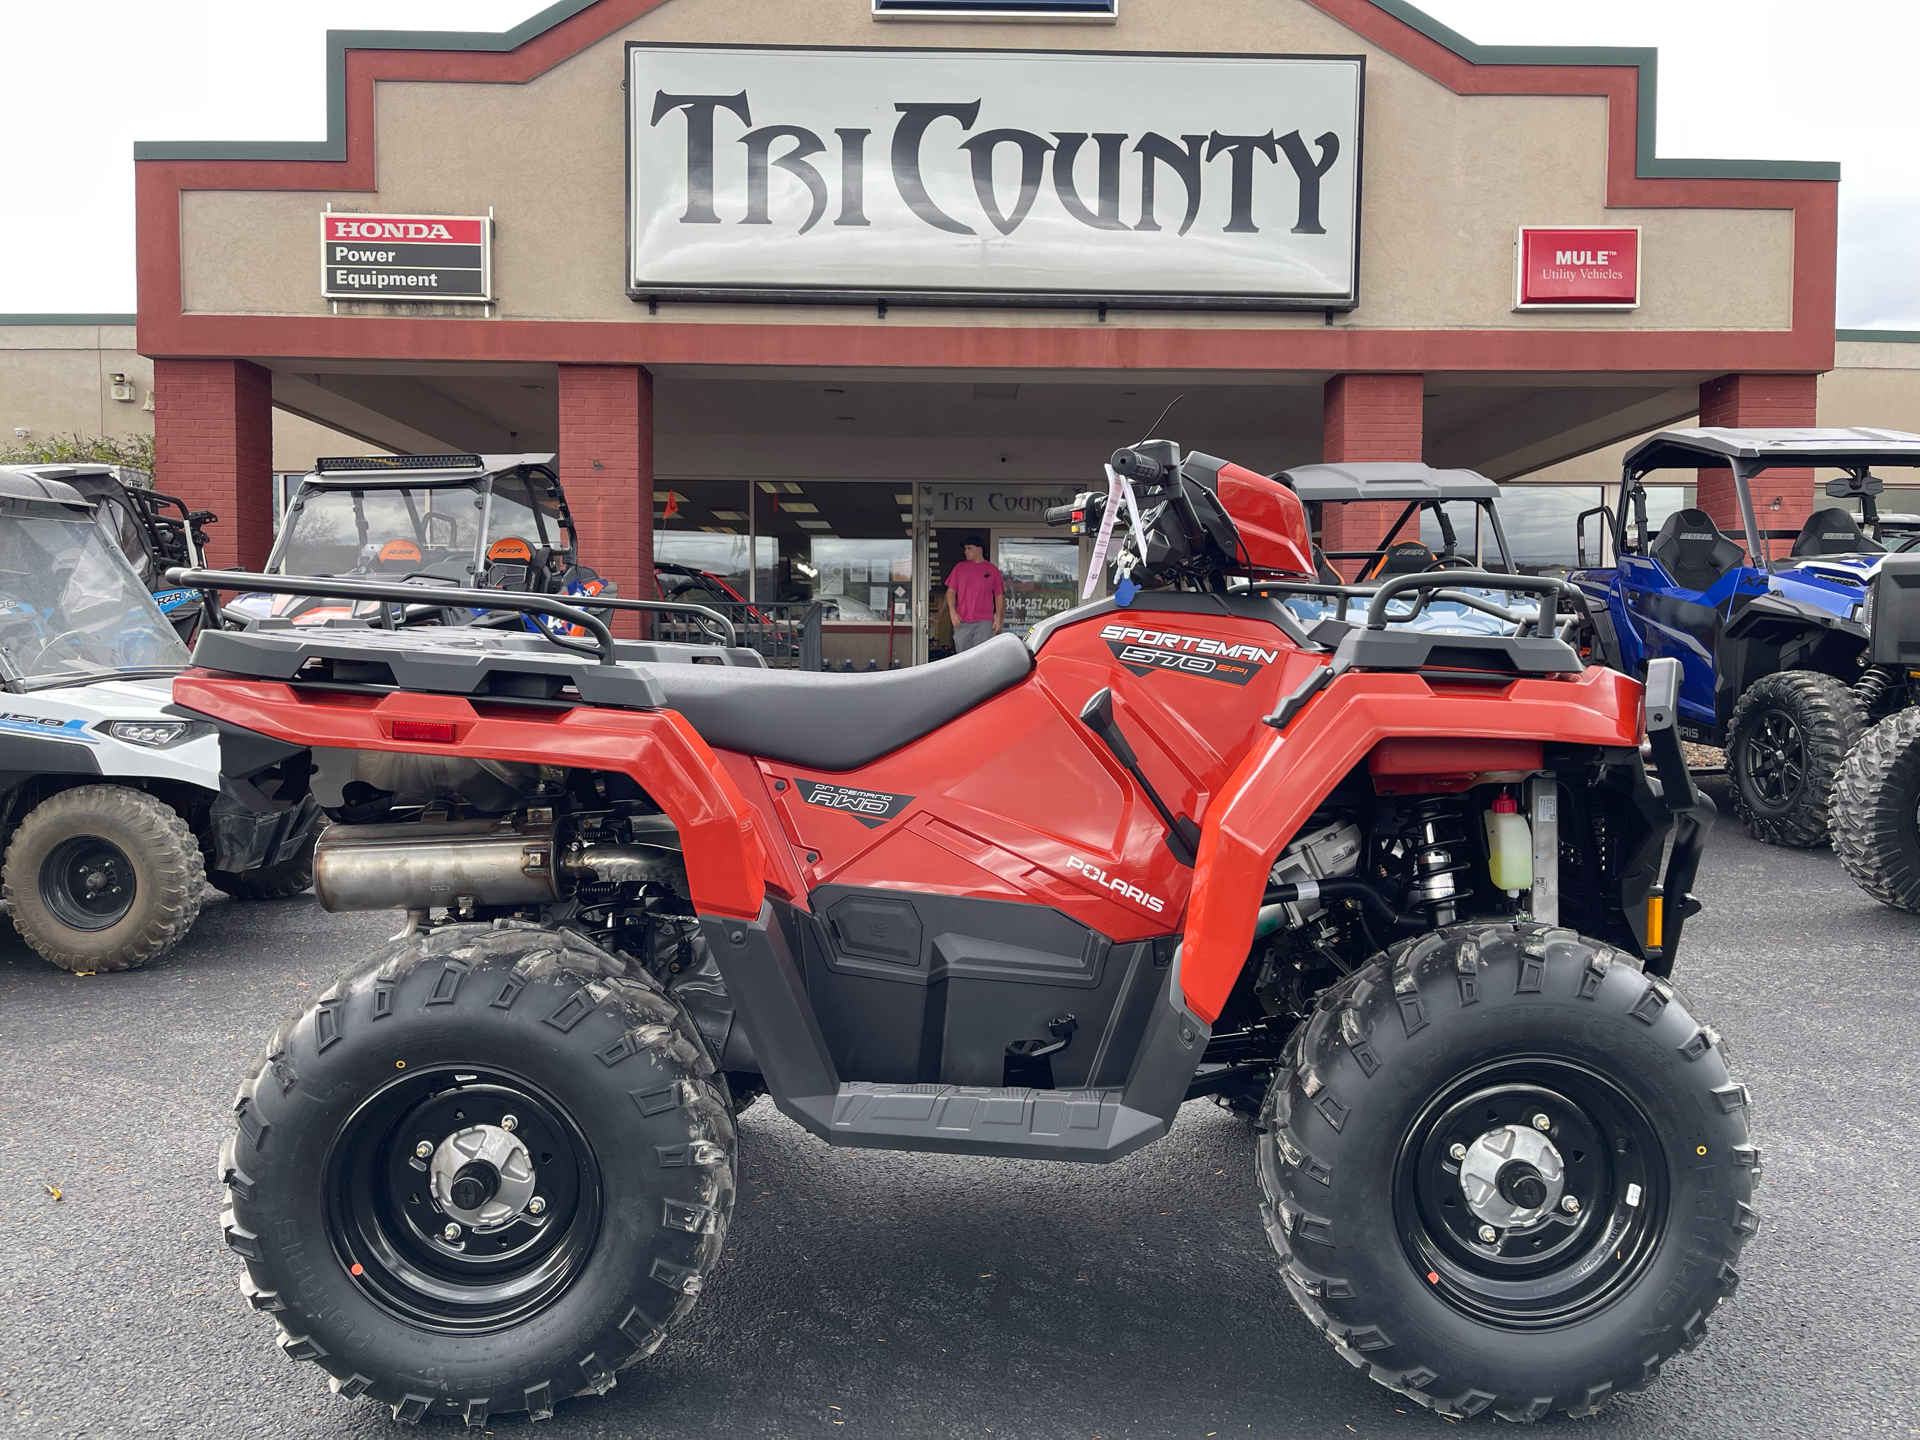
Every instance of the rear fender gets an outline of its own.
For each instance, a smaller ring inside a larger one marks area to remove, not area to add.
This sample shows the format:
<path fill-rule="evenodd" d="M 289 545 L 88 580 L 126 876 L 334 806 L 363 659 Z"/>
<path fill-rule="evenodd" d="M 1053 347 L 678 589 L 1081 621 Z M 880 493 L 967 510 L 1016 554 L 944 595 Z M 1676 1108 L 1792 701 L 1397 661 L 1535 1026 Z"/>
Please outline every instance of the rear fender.
<path fill-rule="evenodd" d="M 1347 673 L 1327 686 L 1282 733 L 1269 730 L 1256 742 L 1205 817 L 1182 947 L 1181 984 L 1187 1005 L 1210 1025 L 1217 1019 L 1249 953 L 1268 874 L 1281 849 L 1339 782 L 1385 740 L 1531 741 L 1628 748 L 1638 746 L 1641 686 L 1614 671 L 1592 668 L 1571 679 L 1521 679 L 1500 687 L 1435 688 L 1417 674 Z"/>
<path fill-rule="evenodd" d="M 1860 656 L 1869 643 L 1866 627 L 1815 605 L 1776 594 L 1756 596 L 1735 612 L 1722 633 L 1716 658 L 1716 720 L 1723 730 L 1741 693 L 1765 676 L 1787 670 L 1813 670 L 1832 675 L 1849 684 L 1858 677 Z"/>
<path fill-rule="evenodd" d="M 400 719 L 451 721 L 456 729 L 451 748 L 466 757 L 624 773 L 630 775 L 676 825 L 684 851 L 690 898 L 700 913 L 752 919 L 760 915 L 771 867 L 762 822 L 706 744 L 677 713 L 579 706 L 570 710 L 478 709 L 463 697 L 405 692 L 385 694 L 300 691 L 284 683 L 221 678 L 204 671 L 189 671 L 174 681 L 175 703 L 296 745 L 434 755 L 449 753 L 448 745 L 393 740 L 393 723 Z"/>

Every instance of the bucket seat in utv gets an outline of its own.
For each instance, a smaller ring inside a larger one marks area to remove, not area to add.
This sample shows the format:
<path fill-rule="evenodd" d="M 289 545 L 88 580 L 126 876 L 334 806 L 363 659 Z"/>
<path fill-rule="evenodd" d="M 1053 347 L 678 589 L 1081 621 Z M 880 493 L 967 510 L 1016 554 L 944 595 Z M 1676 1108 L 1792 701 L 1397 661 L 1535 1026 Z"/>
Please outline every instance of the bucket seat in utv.
<path fill-rule="evenodd" d="M 682 715 L 711 747 L 826 771 L 854 770 L 929 733 L 1028 677 L 1034 657 L 1021 638 L 1004 634 L 970 650 L 932 664 L 869 674 L 839 675 L 793 670 L 697 664 L 659 664 L 648 667 L 670 708 Z"/>
<path fill-rule="evenodd" d="M 1821 556 L 1870 553 L 1885 553 L 1885 547 L 1866 537 L 1850 513 L 1838 507 L 1831 507 L 1814 512 L 1809 516 L 1791 547 L 1791 558 L 1816 558 Z"/>
<path fill-rule="evenodd" d="M 1648 554 L 1662 565 L 1681 588 L 1696 591 L 1708 590 L 1729 572 L 1741 566 L 1745 558 L 1744 548 L 1723 534 L 1705 512 L 1697 509 L 1682 509 L 1668 518 L 1648 547 Z"/>

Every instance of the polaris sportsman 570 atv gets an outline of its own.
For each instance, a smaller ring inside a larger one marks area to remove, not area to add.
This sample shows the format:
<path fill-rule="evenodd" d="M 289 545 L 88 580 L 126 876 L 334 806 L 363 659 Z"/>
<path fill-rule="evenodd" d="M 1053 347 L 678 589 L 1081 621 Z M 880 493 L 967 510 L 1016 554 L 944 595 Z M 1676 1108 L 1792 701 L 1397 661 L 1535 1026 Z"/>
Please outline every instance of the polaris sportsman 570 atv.
<path fill-rule="evenodd" d="M 200 910 L 204 881 L 244 900 L 289 895 L 308 885 L 317 811 L 308 795 L 306 751 L 211 720 L 172 711 L 170 681 L 189 663 L 187 650 L 88 503 L 67 483 L 0 469 L 0 848 L 0 885 L 15 928 L 47 961 L 73 971 L 129 970 L 163 953 L 186 934 Z"/>
<path fill-rule="evenodd" d="M 408 582 L 423 588 L 465 588 L 585 596 L 617 593 L 617 587 L 579 564 L 576 534 L 552 454 L 488 455 L 462 454 L 321 458 L 293 495 L 265 569 L 269 575 Z M 303 626 L 380 615 L 379 602 L 268 589 L 239 594 L 227 605 L 227 619 L 242 625 L 266 618 L 286 619 Z M 390 617 L 401 624 L 522 624 L 522 615 L 508 610 L 447 605 L 442 597 L 407 592 L 407 602 L 388 606 Z"/>
<path fill-rule="evenodd" d="M 1391 602 L 1441 583 L 1529 589 L 1551 618 L 1565 582 L 1467 571 L 1393 577 L 1364 626 L 1323 621 L 1312 639 L 1272 595 L 1314 577 L 1301 502 L 1273 479 L 1155 440 L 1116 455 L 1140 502 L 1141 538 L 1125 526 L 1119 592 L 934 666 L 850 678 L 766 669 L 750 650 L 617 642 L 585 612 L 540 596 L 510 602 L 584 627 L 589 638 L 460 630 L 208 633 L 177 701 L 312 749 L 316 797 L 338 823 L 318 847 L 316 891 L 329 909 L 404 908 L 408 924 L 281 1028 L 237 1097 L 237 1128 L 220 1157 L 224 1232 L 285 1352 L 408 1419 L 550 1413 L 565 1396 L 606 1390 L 686 1315 L 725 1249 L 736 1184 L 736 1112 L 762 1094 L 829 1145 L 1104 1162 L 1161 1139 L 1189 1097 L 1222 1096 L 1259 1114 L 1257 1202 L 1286 1290 L 1345 1358 L 1394 1390 L 1451 1415 L 1590 1413 L 1699 1342 L 1756 1224 L 1747 1092 L 1669 982 L 1710 811 L 1693 789 L 1678 746 L 1671 661 L 1640 682 L 1581 662 L 1554 634 L 1444 635 L 1390 627 Z"/>
<path fill-rule="evenodd" d="M 1825 487 L 1829 499 L 1856 499 L 1871 529 L 1883 484 L 1870 467 L 1920 467 L 1920 435 L 1877 429 L 1689 429 L 1652 435 L 1625 455 L 1619 505 L 1610 516 L 1603 507 L 1581 515 L 1578 548 L 1581 567 L 1571 578 L 1592 600 L 1587 646 L 1597 660 L 1636 675 L 1652 657 L 1669 656 L 1681 663 L 1680 727 L 1683 738 L 1725 747 L 1738 814 L 1755 838 L 1778 845 L 1815 846 L 1828 840 L 1832 790 L 1843 761 L 1867 724 L 1907 704 L 1912 687 L 1906 670 L 1872 661 L 1866 610 L 1868 587 L 1887 547 L 1868 537 L 1844 507 L 1818 509 L 1797 531 L 1760 529 L 1753 494 L 1754 478 L 1774 467 L 1822 467 L 1846 472 Z M 1699 509 L 1678 510 L 1649 538 L 1644 478 L 1656 470 L 1730 467 L 1743 519 L 1745 549 Z M 1586 568 L 1585 521 L 1602 519 L 1601 568 Z M 1789 554 L 1776 561 L 1771 544 L 1790 540 Z M 1609 542 L 1616 560 L 1604 569 Z"/>

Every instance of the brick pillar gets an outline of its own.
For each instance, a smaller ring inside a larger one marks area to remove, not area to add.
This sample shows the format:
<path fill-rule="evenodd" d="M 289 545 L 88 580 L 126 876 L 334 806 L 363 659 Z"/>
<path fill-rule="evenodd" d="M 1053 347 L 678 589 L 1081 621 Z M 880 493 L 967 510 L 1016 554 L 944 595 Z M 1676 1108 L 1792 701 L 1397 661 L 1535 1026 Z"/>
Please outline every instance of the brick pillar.
<path fill-rule="evenodd" d="M 655 599 L 651 561 L 653 548 L 653 382 L 650 373 L 639 366 L 559 366 L 559 459 L 562 481 L 578 534 L 581 562 L 618 583 L 622 598 Z M 640 635 L 639 615 L 616 615 L 614 633 L 630 638 Z"/>
<path fill-rule="evenodd" d="M 1805 374 L 1729 374 L 1700 385 L 1700 422 L 1701 427 L 1752 428 L 1810 427 L 1816 424 L 1817 376 Z M 1814 471 L 1810 468 L 1776 468 L 1763 471 L 1750 482 L 1756 521 L 1761 530 L 1797 529 L 1820 503 L 1815 496 Z M 1730 468 L 1699 469 L 1697 507 L 1705 511 L 1720 529 L 1744 545 L 1744 525 Z M 1769 544 L 1776 559 L 1785 555 L 1792 541 L 1783 539 Z M 1776 496 L 1782 502 L 1778 511 L 1770 508 Z"/>
<path fill-rule="evenodd" d="M 1323 399 L 1323 460 L 1328 463 L 1371 461 L 1421 461 L 1423 426 L 1423 374 L 1337 374 L 1325 383 Z M 1405 505 L 1365 503 L 1323 506 L 1322 548 L 1328 551 L 1368 548 L 1378 543 Z M 1350 580 L 1356 576 L 1363 562 L 1335 562 L 1335 567 Z"/>
<path fill-rule="evenodd" d="M 189 508 L 211 510 L 219 519 L 210 529 L 206 560 L 211 567 L 259 570 L 271 549 L 272 377 L 264 368 L 243 360 L 158 359 L 154 361 L 156 488 L 185 500 Z"/>

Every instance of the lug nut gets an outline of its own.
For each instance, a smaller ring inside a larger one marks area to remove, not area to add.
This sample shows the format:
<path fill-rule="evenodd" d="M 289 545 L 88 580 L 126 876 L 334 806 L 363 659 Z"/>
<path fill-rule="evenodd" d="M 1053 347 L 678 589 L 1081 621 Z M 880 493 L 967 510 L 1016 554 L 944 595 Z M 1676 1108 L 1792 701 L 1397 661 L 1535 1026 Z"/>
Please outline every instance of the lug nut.
<path fill-rule="evenodd" d="M 462 1231 L 460 1226 L 455 1223 L 448 1223 L 442 1230 L 443 1239 L 449 1242 L 457 1242 L 461 1237 Z"/>
<path fill-rule="evenodd" d="M 1467 1148 L 1463 1143 L 1455 1142 L 1449 1148 L 1448 1152 L 1451 1159 L 1456 1162 L 1463 1161 L 1467 1153 Z"/>
<path fill-rule="evenodd" d="M 1478 1237 L 1483 1243 L 1491 1245 L 1497 1241 L 1498 1233 L 1493 1226 L 1483 1224 L 1478 1230 Z"/>
<path fill-rule="evenodd" d="M 542 1214 L 547 1207 L 547 1203 L 543 1197 L 536 1195 L 529 1200 L 527 1204 L 528 1213 L 536 1216 Z"/>
<path fill-rule="evenodd" d="M 432 1155 L 434 1148 L 430 1141 L 421 1141 L 414 1147 L 415 1158 L 426 1159 Z"/>
<path fill-rule="evenodd" d="M 1580 1203 L 1574 1195 L 1567 1195 L 1560 1201 L 1560 1208 L 1565 1212 L 1571 1215 L 1577 1215 L 1580 1211 Z"/>
<path fill-rule="evenodd" d="M 1550 1131 L 1552 1123 L 1549 1117 L 1544 1114 L 1535 1114 L 1532 1118 L 1533 1127 L 1544 1133 Z"/>
<path fill-rule="evenodd" d="M 502 1117 L 499 1127 L 508 1132 L 517 1130 L 519 1123 L 518 1117 L 510 1113 Z"/>

